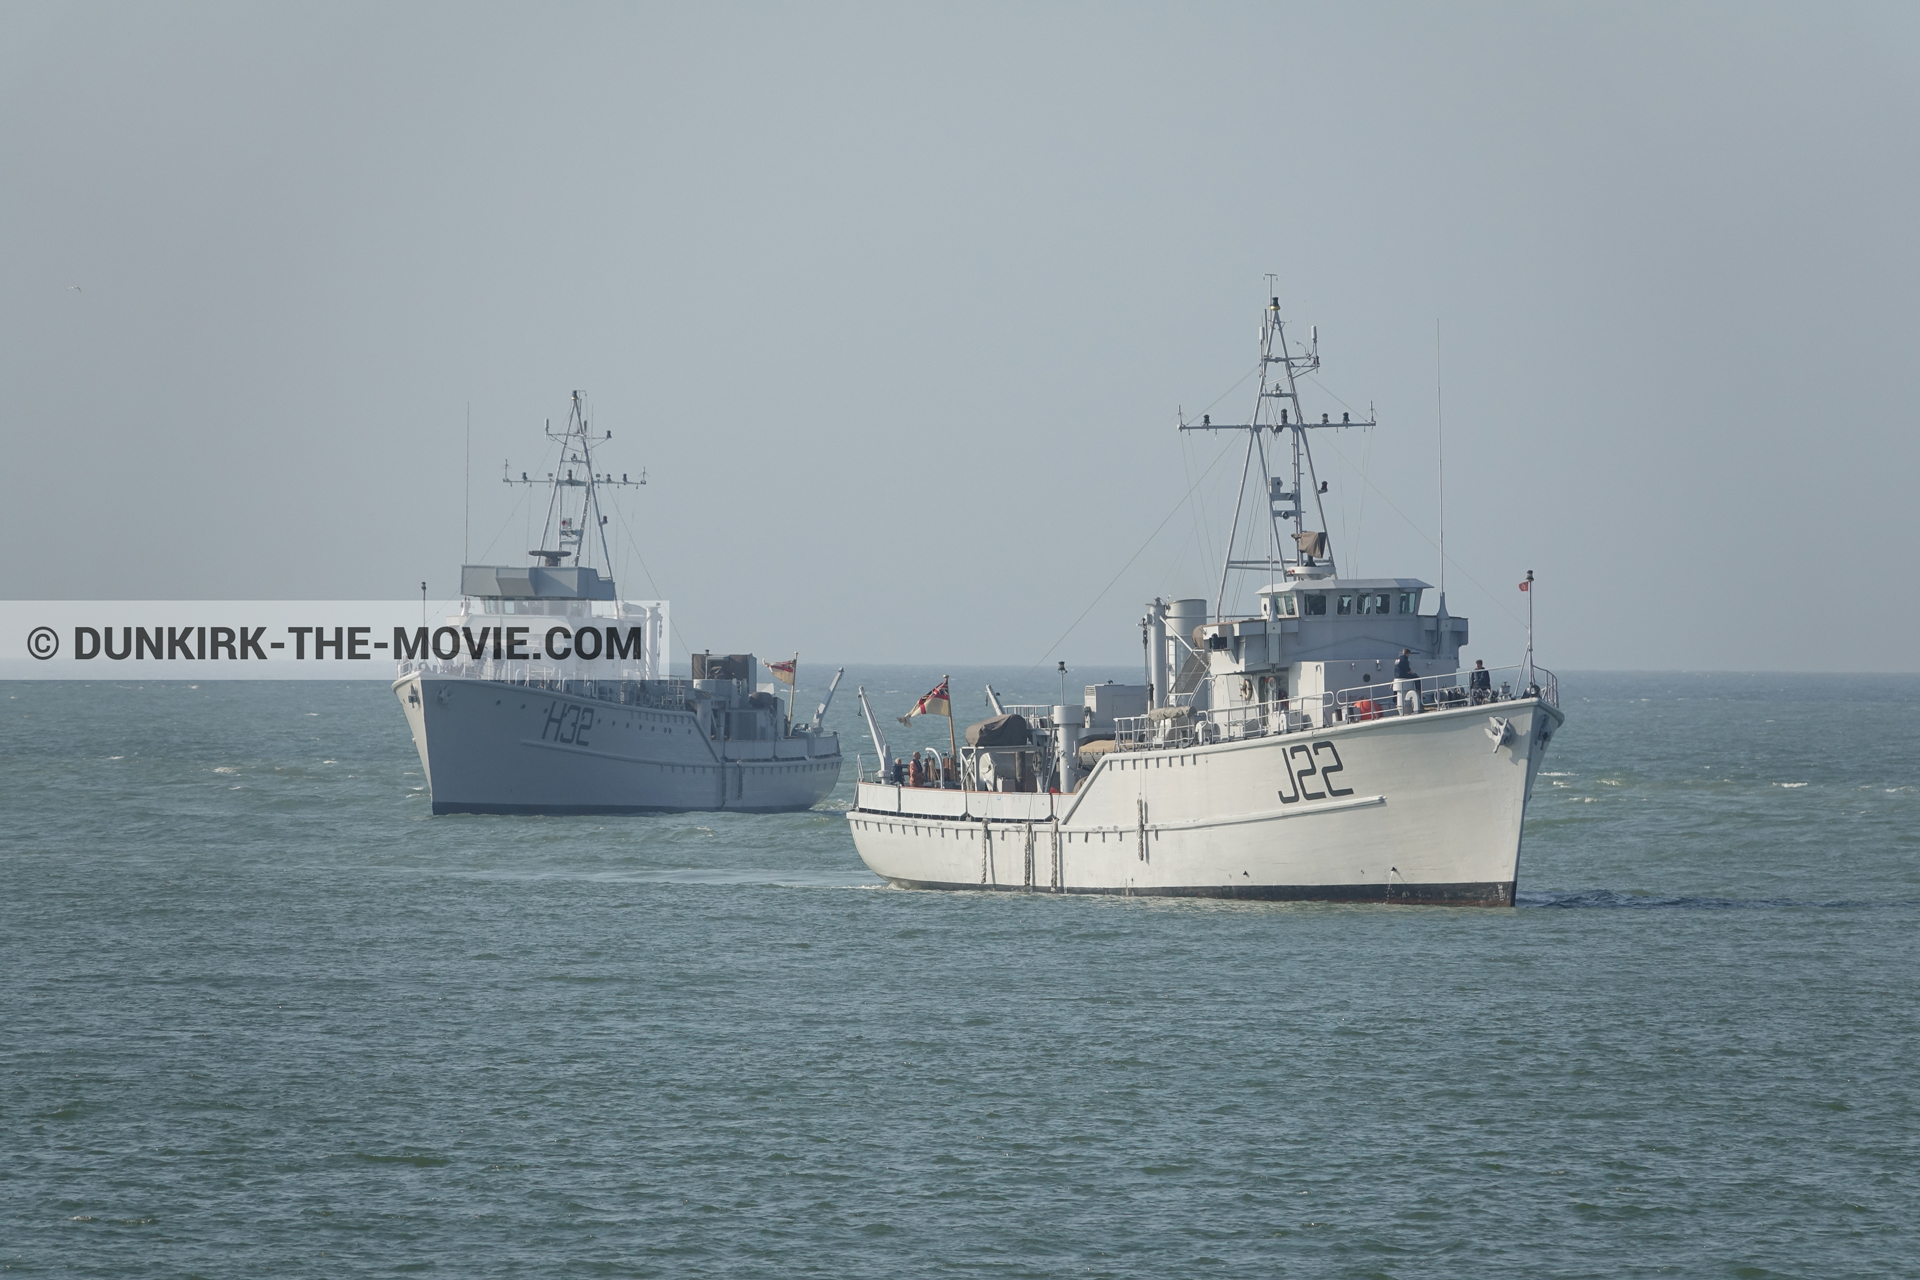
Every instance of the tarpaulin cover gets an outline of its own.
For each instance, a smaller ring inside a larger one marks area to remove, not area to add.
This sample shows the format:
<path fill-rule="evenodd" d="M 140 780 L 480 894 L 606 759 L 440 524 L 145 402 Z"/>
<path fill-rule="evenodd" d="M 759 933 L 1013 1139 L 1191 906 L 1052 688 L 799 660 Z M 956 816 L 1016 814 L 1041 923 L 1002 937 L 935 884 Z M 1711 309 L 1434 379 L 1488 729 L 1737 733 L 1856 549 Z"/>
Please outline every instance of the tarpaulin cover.
<path fill-rule="evenodd" d="M 1015 713 L 992 718 L 969 726 L 965 732 L 965 739 L 969 746 L 1000 747 L 1024 746 L 1030 743 L 1030 726 L 1022 715 Z"/>
<path fill-rule="evenodd" d="M 1117 749 L 1115 741 L 1108 739 L 1082 743 L 1077 752 L 1080 764 L 1084 767 L 1090 769 L 1096 766 L 1100 760 Z"/>
<path fill-rule="evenodd" d="M 736 654 L 724 655 L 709 653 L 696 653 L 691 655 L 692 669 L 692 678 L 698 680 L 752 679 L 754 675 L 754 660 L 751 654 Z"/>

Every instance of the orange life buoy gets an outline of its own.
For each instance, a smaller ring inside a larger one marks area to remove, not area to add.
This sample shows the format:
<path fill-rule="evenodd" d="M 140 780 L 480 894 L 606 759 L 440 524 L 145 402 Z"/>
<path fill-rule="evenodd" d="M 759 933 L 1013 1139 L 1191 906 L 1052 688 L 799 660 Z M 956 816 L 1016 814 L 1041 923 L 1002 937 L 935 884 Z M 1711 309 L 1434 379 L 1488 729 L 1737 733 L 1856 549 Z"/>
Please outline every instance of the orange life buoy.
<path fill-rule="evenodd" d="M 1378 718 L 1381 713 L 1375 702 L 1370 699 L 1364 699 L 1354 703 L 1354 710 L 1358 719 L 1368 721 Z"/>

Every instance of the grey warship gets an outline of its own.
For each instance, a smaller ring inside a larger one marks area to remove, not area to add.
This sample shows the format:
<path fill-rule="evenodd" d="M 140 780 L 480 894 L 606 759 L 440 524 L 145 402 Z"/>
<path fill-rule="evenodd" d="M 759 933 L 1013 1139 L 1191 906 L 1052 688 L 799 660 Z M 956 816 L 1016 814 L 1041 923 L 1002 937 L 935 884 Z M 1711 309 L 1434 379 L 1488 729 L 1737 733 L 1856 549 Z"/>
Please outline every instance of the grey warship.
<path fill-rule="evenodd" d="M 805 810 L 826 797 L 838 783 L 842 762 L 837 735 L 821 727 L 839 675 L 812 716 L 803 718 L 758 679 L 761 665 L 752 654 L 692 654 L 688 679 L 667 676 L 667 602 L 621 600 L 612 576 L 600 490 L 646 483 L 596 471 L 593 449 L 611 437 L 590 431 L 583 393 L 575 391 L 565 430 L 546 429 L 560 459 L 546 480 L 505 475 L 506 483 L 550 488 L 544 533 L 527 566 L 462 565 L 460 610 L 438 626 L 423 625 L 405 648 L 394 685 L 427 778 L 434 814 L 565 814 L 736 810 L 758 812 Z M 791 664 L 767 664 L 784 680 L 792 676 Z"/>

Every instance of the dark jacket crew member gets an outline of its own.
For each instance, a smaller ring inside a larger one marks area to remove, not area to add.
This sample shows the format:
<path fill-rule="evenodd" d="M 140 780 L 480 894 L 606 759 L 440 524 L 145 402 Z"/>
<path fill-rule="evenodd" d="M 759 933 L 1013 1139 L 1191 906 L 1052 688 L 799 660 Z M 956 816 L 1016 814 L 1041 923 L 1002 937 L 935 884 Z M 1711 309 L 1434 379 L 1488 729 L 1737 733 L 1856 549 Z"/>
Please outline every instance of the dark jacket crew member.
<path fill-rule="evenodd" d="M 1393 677 L 1397 680 L 1415 678 L 1410 655 L 1410 649 L 1403 648 L 1395 664 L 1393 671 Z"/>
<path fill-rule="evenodd" d="M 1475 668 L 1470 672 L 1469 686 L 1472 700 L 1475 704 L 1483 703 L 1491 700 L 1490 672 L 1485 669 L 1483 660 L 1476 660 Z"/>

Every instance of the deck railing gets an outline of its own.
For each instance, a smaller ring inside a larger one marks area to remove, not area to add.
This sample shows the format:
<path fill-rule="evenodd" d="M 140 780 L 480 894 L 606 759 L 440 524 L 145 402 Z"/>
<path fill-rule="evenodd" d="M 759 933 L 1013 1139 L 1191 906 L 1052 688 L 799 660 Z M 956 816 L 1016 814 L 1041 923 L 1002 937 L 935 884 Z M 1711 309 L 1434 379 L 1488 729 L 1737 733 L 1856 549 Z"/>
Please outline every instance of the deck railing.
<path fill-rule="evenodd" d="M 664 710 L 686 710 L 693 691 L 692 681 L 681 679 L 585 679 L 562 676 L 557 668 L 534 662 L 452 661 L 432 660 L 404 660 L 397 664 L 400 678 L 416 672 L 458 678 L 483 680 L 508 686 L 561 693 L 617 704 Z"/>
<path fill-rule="evenodd" d="M 1391 680 L 1281 701 L 1214 710 L 1194 711 L 1184 707 L 1162 708 L 1145 716 L 1116 718 L 1115 749 L 1119 751 L 1178 748 L 1249 739 L 1442 710 L 1534 698 L 1558 707 L 1557 676 L 1543 667 L 1523 665 L 1487 670 L 1487 689 L 1473 688 L 1471 670 L 1398 681 Z"/>

